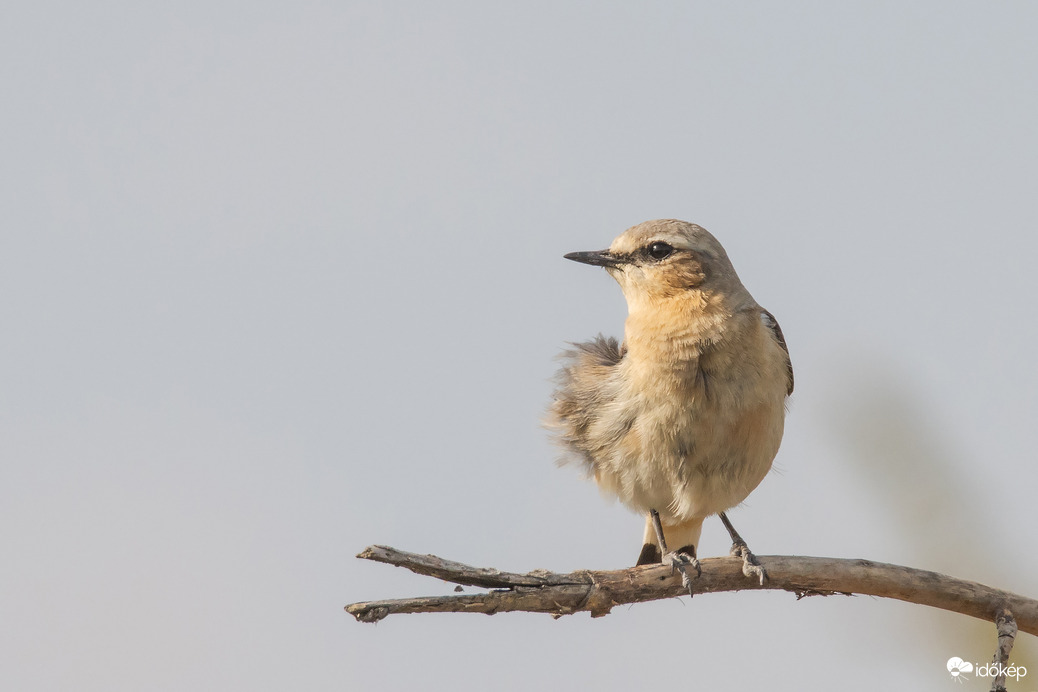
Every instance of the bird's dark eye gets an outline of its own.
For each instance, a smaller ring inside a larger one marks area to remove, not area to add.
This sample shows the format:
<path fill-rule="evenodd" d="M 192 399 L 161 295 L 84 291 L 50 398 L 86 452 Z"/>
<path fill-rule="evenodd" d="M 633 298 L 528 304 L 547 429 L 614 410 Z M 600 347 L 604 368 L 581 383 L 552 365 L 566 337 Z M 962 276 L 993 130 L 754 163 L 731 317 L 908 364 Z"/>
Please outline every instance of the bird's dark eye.
<path fill-rule="evenodd" d="M 661 260 L 667 257 L 674 252 L 674 248 L 668 244 L 663 242 L 653 242 L 646 250 L 648 255 L 655 260 Z"/>

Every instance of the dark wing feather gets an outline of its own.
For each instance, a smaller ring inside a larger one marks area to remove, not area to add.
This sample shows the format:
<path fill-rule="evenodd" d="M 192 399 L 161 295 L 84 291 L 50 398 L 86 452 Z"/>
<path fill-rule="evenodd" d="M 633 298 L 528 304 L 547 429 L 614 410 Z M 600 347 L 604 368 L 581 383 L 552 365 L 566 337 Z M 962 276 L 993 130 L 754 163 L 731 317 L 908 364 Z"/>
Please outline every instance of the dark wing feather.
<path fill-rule="evenodd" d="M 787 395 L 791 395 L 794 389 L 794 378 L 793 371 L 788 348 L 782 330 L 774 316 L 768 311 L 762 308 L 762 320 L 766 327 L 770 329 L 785 353 L 788 377 L 788 382 Z"/>

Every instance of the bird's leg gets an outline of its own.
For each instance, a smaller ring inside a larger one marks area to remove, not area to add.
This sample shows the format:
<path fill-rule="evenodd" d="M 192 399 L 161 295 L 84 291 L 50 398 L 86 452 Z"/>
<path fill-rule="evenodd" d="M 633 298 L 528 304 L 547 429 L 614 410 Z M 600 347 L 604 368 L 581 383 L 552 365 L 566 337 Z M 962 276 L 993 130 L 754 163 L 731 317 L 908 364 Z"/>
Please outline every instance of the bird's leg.
<path fill-rule="evenodd" d="M 743 572 L 746 577 L 759 577 L 759 583 L 763 586 L 768 577 L 767 573 L 756 557 L 749 549 L 746 543 L 739 534 L 726 516 L 724 512 L 720 512 L 719 516 L 730 535 L 733 542 L 730 552 L 731 556 L 740 557 L 743 561 Z"/>
<path fill-rule="evenodd" d="M 684 547 L 676 552 L 668 551 L 659 514 L 655 509 L 650 509 L 650 515 L 662 555 L 662 563 L 671 566 L 672 571 L 676 569 L 682 573 L 682 584 L 689 591 L 690 597 L 693 596 L 692 581 L 687 571 L 689 567 L 695 568 L 697 577 L 701 575 L 701 566 L 695 554 L 695 549 L 692 545 Z"/>

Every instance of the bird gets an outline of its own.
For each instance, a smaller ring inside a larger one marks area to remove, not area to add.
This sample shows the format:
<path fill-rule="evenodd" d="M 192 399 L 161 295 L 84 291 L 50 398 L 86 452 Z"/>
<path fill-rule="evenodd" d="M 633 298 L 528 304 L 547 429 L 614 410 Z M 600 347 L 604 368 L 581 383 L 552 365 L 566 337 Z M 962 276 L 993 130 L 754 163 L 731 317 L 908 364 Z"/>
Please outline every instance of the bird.
<path fill-rule="evenodd" d="M 764 583 L 768 574 L 726 516 L 728 510 L 742 503 L 770 471 L 783 435 L 787 402 L 794 389 L 793 369 L 783 332 L 774 316 L 756 302 L 741 281 L 721 243 L 703 227 L 673 218 L 639 223 L 620 234 L 606 250 L 565 254 L 565 259 L 603 268 L 619 283 L 628 306 L 623 342 L 599 335 L 564 352 L 546 422 L 563 451 L 562 463 L 581 463 L 603 493 L 645 517 L 645 538 L 635 566 L 664 563 L 681 572 L 684 586 L 693 594 L 691 570 L 702 576 L 697 551 L 705 518 L 718 515 L 733 541 L 730 554 L 743 560 L 743 573 Z"/>

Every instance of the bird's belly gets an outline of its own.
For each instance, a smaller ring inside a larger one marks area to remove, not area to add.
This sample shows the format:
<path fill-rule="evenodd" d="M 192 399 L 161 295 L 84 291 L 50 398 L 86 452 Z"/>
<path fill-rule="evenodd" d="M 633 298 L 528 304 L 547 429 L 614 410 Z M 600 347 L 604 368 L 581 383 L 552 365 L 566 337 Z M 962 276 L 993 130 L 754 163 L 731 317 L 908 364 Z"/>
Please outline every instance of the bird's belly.
<path fill-rule="evenodd" d="M 708 516 L 728 509 L 742 502 L 769 471 L 782 439 L 784 414 L 783 401 L 779 399 L 736 410 L 714 409 L 692 406 L 675 410 L 672 406 L 643 409 L 614 450 L 596 465 L 595 478 L 602 491 L 614 495 L 630 508 L 643 513 L 655 508 L 666 519 L 677 521 Z"/>

